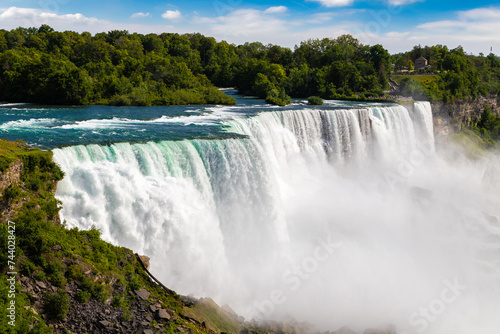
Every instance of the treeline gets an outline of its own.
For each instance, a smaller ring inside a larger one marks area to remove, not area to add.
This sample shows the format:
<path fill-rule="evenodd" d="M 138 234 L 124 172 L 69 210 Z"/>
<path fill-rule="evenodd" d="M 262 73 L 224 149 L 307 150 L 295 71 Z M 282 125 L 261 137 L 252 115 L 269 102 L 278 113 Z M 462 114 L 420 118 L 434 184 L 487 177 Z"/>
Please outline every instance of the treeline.
<path fill-rule="evenodd" d="M 422 81 L 416 80 L 414 76 L 409 76 L 401 81 L 401 90 L 404 95 L 410 95 L 417 99 L 425 99 L 447 103 L 457 99 L 474 99 L 480 96 L 500 95 L 500 59 L 493 54 L 476 56 L 466 54 L 461 46 L 451 50 L 441 44 L 434 46 L 415 46 L 412 51 L 391 56 L 396 70 L 406 69 L 411 70 L 416 59 L 422 56 L 429 61 L 429 65 L 425 71 L 436 74 L 431 80 Z"/>
<path fill-rule="evenodd" d="M 39 28 L 18 28 L 10 31 L 0 30 L 0 100 L 16 102 L 34 102 L 52 104 L 170 105 L 175 104 L 232 104 L 235 100 L 220 92 L 216 87 L 236 87 L 241 93 L 255 95 L 275 104 L 288 104 L 291 97 L 306 97 L 314 95 L 326 98 L 355 98 L 363 94 L 379 96 L 388 85 L 388 77 L 390 69 L 390 55 L 381 45 L 365 46 L 348 34 L 335 39 L 310 40 L 303 42 L 293 50 L 275 45 L 264 45 L 260 43 L 248 43 L 238 46 L 198 34 L 180 34 L 168 33 L 143 35 L 124 31 L 113 31 L 97 34 L 55 31 L 45 24 Z"/>
<path fill-rule="evenodd" d="M 15 102 L 32 102 L 48 104 L 91 104 L 134 105 L 144 106 L 155 105 L 208 104 L 234 104 L 235 100 L 217 89 L 203 73 L 200 57 L 186 37 L 173 34 L 147 35 L 130 34 L 125 31 L 113 31 L 92 36 L 88 33 L 57 32 L 48 26 L 44 25 L 39 28 L 20 28 L 10 31 L 0 30 L 0 100 Z"/>
<path fill-rule="evenodd" d="M 303 98 L 318 96 L 327 99 L 363 99 L 380 97 L 388 87 L 391 70 L 412 69 L 416 59 L 422 56 L 429 60 L 428 72 L 438 73 L 426 81 L 416 80 L 413 75 L 400 80 L 402 94 L 412 96 L 417 99 L 441 100 L 447 102 L 459 99 L 500 94 L 500 59 L 493 54 L 476 56 L 467 55 L 461 47 L 450 50 L 446 46 L 416 47 L 411 51 L 391 56 L 381 45 L 364 45 L 350 35 L 344 35 L 334 39 L 309 39 L 292 49 L 275 45 L 264 45 L 258 42 L 235 45 L 198 34 L 180 34 L 169 33 L 141 35 L 118 30 L 97 34 L 55 31 L 46 24 L 38 28 L 18 28 L 10 31 L 0 30 L 0 101 L 33 102 L 53 104 L 169 105 L 190 104 L 234 104 L 235 100 L 219 91 L 216 87 L 236 87 L 241 93 L 260 97 L 270 103 L 282 105 L 289 103 L 291 97 Z"/>

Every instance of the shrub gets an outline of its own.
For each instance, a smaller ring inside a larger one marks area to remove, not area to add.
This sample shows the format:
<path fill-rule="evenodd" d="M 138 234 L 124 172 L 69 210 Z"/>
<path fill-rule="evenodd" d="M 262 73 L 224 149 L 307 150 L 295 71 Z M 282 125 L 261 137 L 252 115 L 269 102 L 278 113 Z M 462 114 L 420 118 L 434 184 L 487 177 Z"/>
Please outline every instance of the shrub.
<path fill-rule="evenodd" d="M 78 291 L 75 295 L 75 299 L 79 302 L 83 304 L 87 303 L 90 297 L 91 296 L 89 292 L 81 290 L 82 291 Z"/>
<path fill-rule="evenodd" d="M 323 99 L 319 97 L 315 96 L 312 96 L 307 99 L 309 105 L 323 105 Z"/>
<path fill-rule="evenodd" d="M 60 289 L 55 293 L 49 292 L 45 295 L 43 300 L 44 302 L 44 310 L 49 320 L 61 321 L 64 320 L 69 310 L 69 299 L 66 291 Z"/>
<path fill-rule="evenodd" d="M 10 184 L 6 189 L 5 188 L 3 195 L 3 199 L 9 203 L 11 203 L 15 201 L 22 193 L 21 187 Z"/>
<path fill-rule="evenodd" d="M 55 274 L 51 274 L 49 277 L 49 281 L 54 285 L 58 287 L 62 287 L 67 284 L 67 280 L 66 279 L 62 273 L 57 273 Z"/>
<path fill-rule="evenodd" d="M 134 276 L 130 281 L 128 285 L 131 290 L 139 290 L 142 286 L 140 279 L 139 280 L 138 276 Z"/>
<path fill-rule="evenodd" d="M 7 157 L 1 156 L 0 157 L 0 172 L 2 172 L 8 169 L 12 160 Z"/>
<path fill-rule="evenodd" d="M 40 270 L 38 270 L 34 275 L 34 277 L 35 279 L 40 281 L 44 281 L 46 278 L 45 272 L 44 272 Z"/>
<path fill-rule="evenodd" d="M 25 259 L 22 263 L 22 273 L 26 275 L 27 276 L 31 277 L 33 273 L 34 273 L 36 269 L 36 265 L 32 263 L 29 259 Z"/>
<path fill-rule="evenodd" d="M 124 308 L 124 307 L 126 304 L 124 298 L 120 295 L 115 295 L 112 300 L 111 305 L 115 308 Z"/>

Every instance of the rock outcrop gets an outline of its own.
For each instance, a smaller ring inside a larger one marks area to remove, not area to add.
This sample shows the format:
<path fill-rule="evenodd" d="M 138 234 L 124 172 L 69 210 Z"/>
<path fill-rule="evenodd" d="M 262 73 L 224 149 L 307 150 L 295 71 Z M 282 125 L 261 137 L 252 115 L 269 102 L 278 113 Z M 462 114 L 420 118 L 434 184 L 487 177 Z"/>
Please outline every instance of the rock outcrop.
<path fill-rule="evenodd" d="M 437 138 L 443 137 L 453 133 L 457 133 L 470 123 L 471 120 L 477 121 L 480 117 L 486 105 L 490 107 L 493 113 L 499 115 L 500 113 L 500 96 L 493 96 L 491 97 L 480 97 L 474 100 L 458 100 L 452 103 L 434 102 L 431 103 L 434 117 L 434 130 Z"/>
<path fill-rule="evenodd" d="M 15 184 L 19 182 L 20 182 L 23 168 L 23 163 L 19 160 L 14 162 L 10 163 L 9 168 L 0 174 L 0 193 L 3 193 L 4 190 L 11 185 Z"/>

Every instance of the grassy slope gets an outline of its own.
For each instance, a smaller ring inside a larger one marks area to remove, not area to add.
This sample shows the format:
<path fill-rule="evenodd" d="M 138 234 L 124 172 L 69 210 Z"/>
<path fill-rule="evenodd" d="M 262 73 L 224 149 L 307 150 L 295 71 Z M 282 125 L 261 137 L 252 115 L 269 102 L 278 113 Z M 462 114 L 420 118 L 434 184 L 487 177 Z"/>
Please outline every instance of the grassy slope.
<path fill-rule="evenodd" d="M 409 77 L 425 85 L 430 83 L 436 80 L 437 76 L 435 75 L 392 75 L 391 78 L 399 84 L 400 84 L 401 80 L 405 78 Z"/>

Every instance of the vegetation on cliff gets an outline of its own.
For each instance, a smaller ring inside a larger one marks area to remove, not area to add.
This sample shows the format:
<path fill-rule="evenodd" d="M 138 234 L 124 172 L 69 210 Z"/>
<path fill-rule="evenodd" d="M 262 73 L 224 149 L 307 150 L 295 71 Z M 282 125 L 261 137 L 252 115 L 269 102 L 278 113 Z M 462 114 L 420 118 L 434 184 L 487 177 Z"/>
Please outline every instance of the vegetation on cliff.
<path fill-rule="evenodd" d="M 484 142 L 483 146 L 487 147 L 491 147 L 495 146 L 498 141 L 500 141 L 500 116 L 493 115 L 490 108 L 487 104 L 480 118 L 477 122 L 471 121 L 470 128 L 476 133 L 481 136 Z"/>

